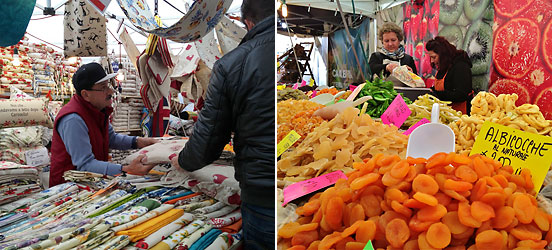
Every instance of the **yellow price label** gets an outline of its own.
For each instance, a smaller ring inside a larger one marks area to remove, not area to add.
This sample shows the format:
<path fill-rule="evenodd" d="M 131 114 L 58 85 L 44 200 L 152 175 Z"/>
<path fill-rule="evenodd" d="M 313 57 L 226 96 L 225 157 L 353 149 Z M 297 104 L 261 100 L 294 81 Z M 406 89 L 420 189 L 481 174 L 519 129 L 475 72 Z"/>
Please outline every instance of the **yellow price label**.
<path fill-rule="evenodd" d="M 552 137 L 526 132 L 505 126 L 485 121 L 476 139 L 470 155 L 476 154 L 480 154 L 499 161 L 504 165 L 508 165 L 512 166 L 514 170 L 514 174 L 520 174 L 522 168 L 530 169 L 535 189 L 538 193 L 542 185 L 552 161 Z"/>
<path fill-rule="evenodd" d="M 314 79 L 311 78 L 309 82 L 309 86 L 311 86 L 311 88 L 314 84 Z"/>
<path fill-rule="evenodd" d="M 277 85 L 277 90 L 282 90 L 287 86 L 284 85 Z"/>
<path fill-rule="evenodd" d="M 278 143 L 277 148 L 277 157 L 278 157 L 289 148 L 301 137 L 298 133 L 293 130 L 292 130 Z"/>

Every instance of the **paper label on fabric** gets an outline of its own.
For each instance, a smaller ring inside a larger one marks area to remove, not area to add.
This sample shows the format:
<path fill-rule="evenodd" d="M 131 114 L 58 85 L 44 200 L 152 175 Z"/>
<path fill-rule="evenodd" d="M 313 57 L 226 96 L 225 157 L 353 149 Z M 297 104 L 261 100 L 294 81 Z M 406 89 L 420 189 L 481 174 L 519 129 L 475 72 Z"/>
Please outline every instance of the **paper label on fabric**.
<path fill-rule="evenodd" d="M 110 4 L 111 0 L 88 0 L 89 3 L 97 10 L 103 15 L 105 11 L 106 10 L 108 5 Z"/>
<path fill-rule="evenodd" d="M 277 157 L 278 157 L 290 147 L 301 137 L 298 133 L 293 130 L 292 130 L 278 143 L 277 148 Z"/>
<path fill-rule="evenodd" d="M 288 186 L 283 190 L 284 199 L 283 206 L 289 202 L 295 199 L 318 190 L 326 187 L 336 183 L 338 179 L 347 179 L 346 175 L 342 171 L 338 170 L 331 173 L 326 174 L 307 180 L 295 183 Z"/>
<path fill-rule="evenodd" d="M 364 250 L 374 250 L 374 248 L 372 244 L 371 240 L 369 240 L 363 249 Z"/>
<path fill-rule="evenodd" d="M 526 132 L 505 126 L 489 122 L 485 122 L 477 136 L 470 155 L 479 154 L 497 160 L 503 164 L 512 166 L 514 170 L 514 174 L 520 174 L 522 168 L 530 169 L 535 189 L 538 193 L 542 185 L 552 161 L 552 137 Z"/>
<path fill-rule="evenodd" d="M 382 114 L 381 119 L 384 124 L 392 124 L 399 128 L 400 128 L 412 112 L 409 108 L 400 94 L 396 96 L 396 97 L 389 106 L 386 111 Z"/>
<path fill-rule="evenodd" d="M 25 154 L 26 164 L 34 167 L 44 165 L 48 165 L 50 161 L 50 156 L 49 158 L 48 150 L 44 147 L 41 148 L 32 150 L 25 151 Z"/>
<path fill-rule="evenodd" d="M 425 118 L 422 119 L 415 124 L 410 127 L 409 129 L 402 133 L 405 135 L 410 135 L 414 129 L 415 129 L 421 125 L 428 123 L 430 123 L 430 121 Z"/>

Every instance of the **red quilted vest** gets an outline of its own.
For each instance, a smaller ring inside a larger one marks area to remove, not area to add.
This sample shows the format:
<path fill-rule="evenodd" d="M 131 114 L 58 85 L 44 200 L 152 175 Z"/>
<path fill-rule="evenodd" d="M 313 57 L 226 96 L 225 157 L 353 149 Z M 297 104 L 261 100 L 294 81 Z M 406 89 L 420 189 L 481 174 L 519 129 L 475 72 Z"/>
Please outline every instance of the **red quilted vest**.
<path fill-rule="evenodd" d="M 88 129 L 88 135 L 94 156 L 97 160 L 104 161 L 108 160 L 109 139 L 108 138 L 108 124 L 107 120 L 113 109 L 110 107 L 105 109 L 103 112 L 98 110 L 80 96 L 74 95 L 68 104 L 62 108 L 56 117 L 53 133 L 51 152 L 51 162 L 49 182 L 49 186 L 51 187 L 65 182 L 63 178 L 63 172 L 76 169 L 72 164 L 71 157 L 67 151 L 63 142 L 57 130 L 58 121 L 67 114 L 76 113 L 83 119 Z"/>

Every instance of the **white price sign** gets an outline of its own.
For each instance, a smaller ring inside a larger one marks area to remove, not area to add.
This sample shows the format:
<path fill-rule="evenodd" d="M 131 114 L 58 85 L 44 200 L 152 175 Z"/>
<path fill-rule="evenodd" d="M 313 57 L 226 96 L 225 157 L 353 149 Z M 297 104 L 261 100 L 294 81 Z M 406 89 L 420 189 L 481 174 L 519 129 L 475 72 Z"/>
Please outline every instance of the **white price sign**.
<path fill-rule="evenodd" d="M 47 149 L 44 147 L 38 149 L 26 151 L 25 154 L 26 164 L 30 166 L 35 166 L 48 165 L 50 161 L 50 158 Z"/>

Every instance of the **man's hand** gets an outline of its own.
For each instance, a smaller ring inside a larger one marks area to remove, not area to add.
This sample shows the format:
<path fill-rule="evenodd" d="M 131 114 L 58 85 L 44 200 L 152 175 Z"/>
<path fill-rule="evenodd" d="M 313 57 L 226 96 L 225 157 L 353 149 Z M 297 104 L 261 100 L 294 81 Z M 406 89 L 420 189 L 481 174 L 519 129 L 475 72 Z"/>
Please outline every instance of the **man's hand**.
<path fill-rule="evenodd" d="M 406 65 L 407 69 L 411 72 L 413 72 L 412 68 L 410 66 Z"/>
<path fill-rule="evenodd" d="M 171 160 L 172 169 L 174 169 L 179 172 L 189 172 L 180 167 L 178 160 L 179 157 L 177 156 L 178 157 L 173 157 Z"/>
<path fill-rule="evenodd" d="M 137 139 L 136 144 L 138 148 L 142 148 L 156 143 L 159 141 L 157 139 L 151 138 L 137 137 Z"/>
<path fill-rule="evenodd" d="M 148 174 L 150 170 L 154 167 L 155 167 L 155 164 L 142 164 L 142 159 L 146 156 L 144 155 L 140 155 L 132 161 L 129 165 L 125 165 L 122 167 L 122 171 L 123 171 L 130 174 L 137 175 L 144 175 Z"/>

